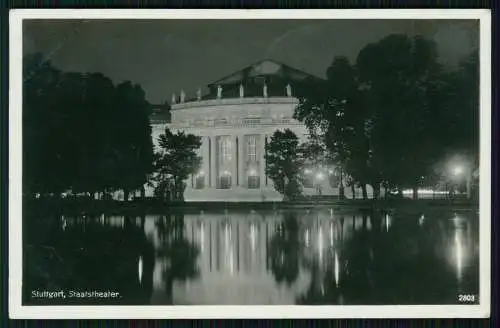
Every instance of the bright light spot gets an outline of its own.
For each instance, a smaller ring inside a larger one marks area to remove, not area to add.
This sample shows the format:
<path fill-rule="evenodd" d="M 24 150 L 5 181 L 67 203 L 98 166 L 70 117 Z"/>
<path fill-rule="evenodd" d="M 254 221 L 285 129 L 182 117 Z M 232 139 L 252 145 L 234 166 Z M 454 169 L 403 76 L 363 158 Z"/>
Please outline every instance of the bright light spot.
<path fill-rule="evenodd" d="M 311 170 L 309 169 L 305 169 L 304 172 L 306 174 L 310 174 L 311 172 Z"/>
<path fill-rule="evenodd" d="M 462 174 L 463 172 L 463 167 L 459 166 L 457 166 L 453 168 L 453 175 L 457 176 L 458 175 Z"/>
<path fill-rule="evenodd" d="M 318 230 L 318 244 L 319 258 L 319 262 L 320 264 L 323 263 L 323 238 L 322 227 L 320 226 Z"/>
<path fill-rule="evenodd" d="M 202 170 L 198 172 L 198 176 L 204 176 L 205 172 Z"/>
<path fill-rule="evenodd" d="M 252 251 L 255 251 L 256 245 L 257 233 L 255 225 L 252 224 L 250 228 L 250 237 L 251 247 Z"/>
<path fill-rule="evenodd" d="M 324 176 L 323 173 L 320 172 L 316 174 L 316 179 L 321 180 L 325 177 Z"/>
<path fill-rule="evenodd" d="M 419 219 L 419 225 L 422 226 L 424 222 L 425 218 L 426 217 L 422 214 Z"/>
<path fill-rule="evenodd" d="M 307 229 L 305 233 L 305 246 L 308 247 L 309 247 L 309 240 L 310 242 L 309 238 L 310 240 L 309 235 L 309 229 Z"/>
<path fill-rule="evenodd" d="M 333 224 L 331 224 L 330 227 L 330 246 L 333 247 L 334 245 L 334 235 Z"/>
<path fill-rule="evenodd" d="M 334 173 L 333 169 L 329 169 L 328 172 L 329 174 L 333 174 Z"/>
<path fill-rule="evenodd" d="M 385 216 L 385 223 L 386 231 L 388 232 L 389 229 L 391 225 L 391 221 L 392 221 L 390 216 L 387 213 Z"/>
<path fill-rule="evenodd" d="M 457 229 L 455 236 L 455 250 L 457 273 L 457 277 L 459 281 L 460 281 L 462 277 L 463 261 L 462 239 L 460 235 L 460 233 Z"/>
<path fill-rule="evenodd" d="M 335 263 L 334 274 L 336 286 L 338 286 L 339 282 L 340 274 L 340 266 L 338 254 L 339 253 L 335 252 Z"/>
<path fill-rule="evenodd" d="M 139 257 L 138 268 L 138 274 L 140 284 L 142 282 L 143 266 L 143 261 L 142 256 Z"/>
<path fill-rule="evenodd" d="M 418 189 L 418 194 L 448 194 L 448 192 L 446 191 L 437 191 L 430 189 Z M 407 189 L 403 190 L 403 192 L 404 195 L 409 195 L 413 193 L 414 192 L 410 189 Z"/>
<path fill-rule="evenodd" d="M 250 171 L 249 169 L 249 175 L 251 176 L 255 176 L 256 174 L 256 170 L 255 169 L 251 169 Z"/>

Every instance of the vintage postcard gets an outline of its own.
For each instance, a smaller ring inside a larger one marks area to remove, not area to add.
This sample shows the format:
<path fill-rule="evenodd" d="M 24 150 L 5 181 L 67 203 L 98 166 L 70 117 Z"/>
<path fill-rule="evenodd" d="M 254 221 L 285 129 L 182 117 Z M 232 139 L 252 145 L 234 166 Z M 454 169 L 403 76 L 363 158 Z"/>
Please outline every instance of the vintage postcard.
<path fill-rule="evenodd" d="M 491 34 L 490 10 L 12 10 L 10 16 L 9 312 L 12 318 L 435 318 L 485 318 L 490 316 Z"/>

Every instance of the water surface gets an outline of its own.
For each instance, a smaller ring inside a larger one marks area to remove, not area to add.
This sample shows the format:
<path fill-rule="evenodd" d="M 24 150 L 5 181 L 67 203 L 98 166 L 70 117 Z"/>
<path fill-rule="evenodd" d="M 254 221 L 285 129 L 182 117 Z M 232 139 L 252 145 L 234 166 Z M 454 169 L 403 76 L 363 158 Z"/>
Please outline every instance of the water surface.
<path fill-rule="evenodd" d="M 478 214 L 472 211 L 457 213 L 446 211 L 410 214 L 396 213 L 391 214 L 350 212 L 337 213 L 326 208 L 306 210 L 191 212 L 133 217 L 117 216 L 75 217 L 58 216 L 25 218 L 23 226 L 24 259 L 23 304 L 96 304 L 171 305 L 239 305 L 336 304 L 355 305 L 388 304 L 457 304 L 458 294 L 475 294 L 476 304 L 479 287 L 479 273 Z M 117 293 L 117 297 L 69 297 L 70 291 L 93 291 Z M 67 298 L 42 296 L 43 291 L 64 293 Z"/>

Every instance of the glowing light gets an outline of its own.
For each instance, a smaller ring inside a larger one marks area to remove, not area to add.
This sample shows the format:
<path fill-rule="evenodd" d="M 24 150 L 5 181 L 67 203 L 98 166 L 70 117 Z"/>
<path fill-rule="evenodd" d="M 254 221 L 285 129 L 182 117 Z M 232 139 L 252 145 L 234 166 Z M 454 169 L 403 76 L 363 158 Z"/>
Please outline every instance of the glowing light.
<path fill-rule="evenodd" d="M 316 179 L 321 180 L 323 180 L 324 176 L 324 174 L 320 172 L 316 174 Z"/>
<path fill-rule="evenodd" d="M 322 263 L 323 261 L 323 242 L 324 242 L 323 238 L 322 227 L 320 226 L 318 230 L 318 244 L 319 258 L 319 262 Z"/>
<path fill-rule="evenodd" d="M 446 191 L 437 191 L 430 189 L 418 189 L 418 193 L 421 194 L 448 194 L 448 192 Z M 407 189 L 403 190 L 403 192 L 404 195 L 409 195 L 413 193 L 414 192 L 410 189 Z"/>
<path fill-rule="evenodd" d="M 309 235 L 310 233 L 308 228 L 305 232 L 305 246 L 308 247 L 309 247 L 310 237 Z"/>
<path fill-rule="evenodd" d="M 250 227 L 250 239 L 251 247 L 252 251 L 255 251 L 256 245 L 257 233 L 255 225 L 252 224 Z"/>
<path fill-rule="evenodd" d="M 386 231 L 388 232 L 389 229 L 391 225 L 391 218 L 387 213 L 385 216 L 385 223 Z"/>
<path fill-rule="evenodd" d="M 256 174 L 257 174 L 255 169 L 251 169 L 250 171 L 249 169 L 249 175 L 252 176 L 256 176 Z"/>
<path fill-rule="evenodd" d="M 422 214 L 419 219 L 419 225 L 422 226 L 425 220 L 425 216 Z"/>
<path fill-rule="evenodd" d="M 329 174 L 333 174 L 334 173 L 333 169 L 329 169 L 328 172 Z"/>
<path fill-rule="evenodd" d="M 340 273 L 340 265 L 339 261 L 338 252 L 335 252 L 335 261 L 334 276 L 336 285 L 338 288 L 339 283 Z"/>
<path fill-rule="evenodd" d="M 138 266 L 138 271 L 139 283 L 142 283 L 143 267 L 143 261 L 142 256 L 139 257 Z"/>
<path fill-rule="evenodd" d="M 330 246 L 333 247 L 334 245 L 334 237 L 333 224 L 331 224 L 330 227 Z"/>
<path fill-rule="evenodd" d="M 462 239 L 459 231 L 457 229 L 455 236 L 455 253 L 456 259 L 457 275 L 457 279 L 460 281 L 462 279 L 463 259 Z"/>
<path fill-rule="evenodd" d="M 62 230 L 65 231 L 67 224 L 66 218 L 63 216 L 62 217 Z"/>
<path fill-rule="evenodd" d="M 304 172 L 306 174 L 310 174 L 311 172 L 311 170 L 309 169 L 305 169 Z"/>
<path fill-rule="evenodd" d="M 461 166 L 456 166 L 457 167 L 454 167 L 452 172 L 454 173 L 452 174 L 456 176 L 462 174 L 463 172 L 463 167 Z"/>
<path fill-rule="evenodd" d="M 202 170 L 198 172 L 198 176 L 204 176 L 205 174 L 206 173 Z"/>

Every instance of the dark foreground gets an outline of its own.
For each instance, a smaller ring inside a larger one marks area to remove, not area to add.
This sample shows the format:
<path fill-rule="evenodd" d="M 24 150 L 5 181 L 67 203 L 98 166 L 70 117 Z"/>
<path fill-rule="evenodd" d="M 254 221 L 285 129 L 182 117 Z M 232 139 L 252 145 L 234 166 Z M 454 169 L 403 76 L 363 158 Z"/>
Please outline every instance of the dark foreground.
<path fill-rule="evenodd" d="M 459 304 L 459 294 L 472 295 L 473 303 L 478 303 L 479 280 L 478 217 L 476 210 L 451 211 L 446 207 L 421 212 L 395 210 L 391 212 L 348 210 L 336 211 L 332 208 L 320 207 L 309 209 L 249 209 L 211 211 L 177 210 L 161 215 L 94 215 L 66 216 L 58 214 L 26 215 L 23 222 L 24 265 L 23 282 L 23 302 L 28 305 L 55 304 L 158 305 L 195 304 L 352 304 L 359 305 L 382 304 Z"/>

